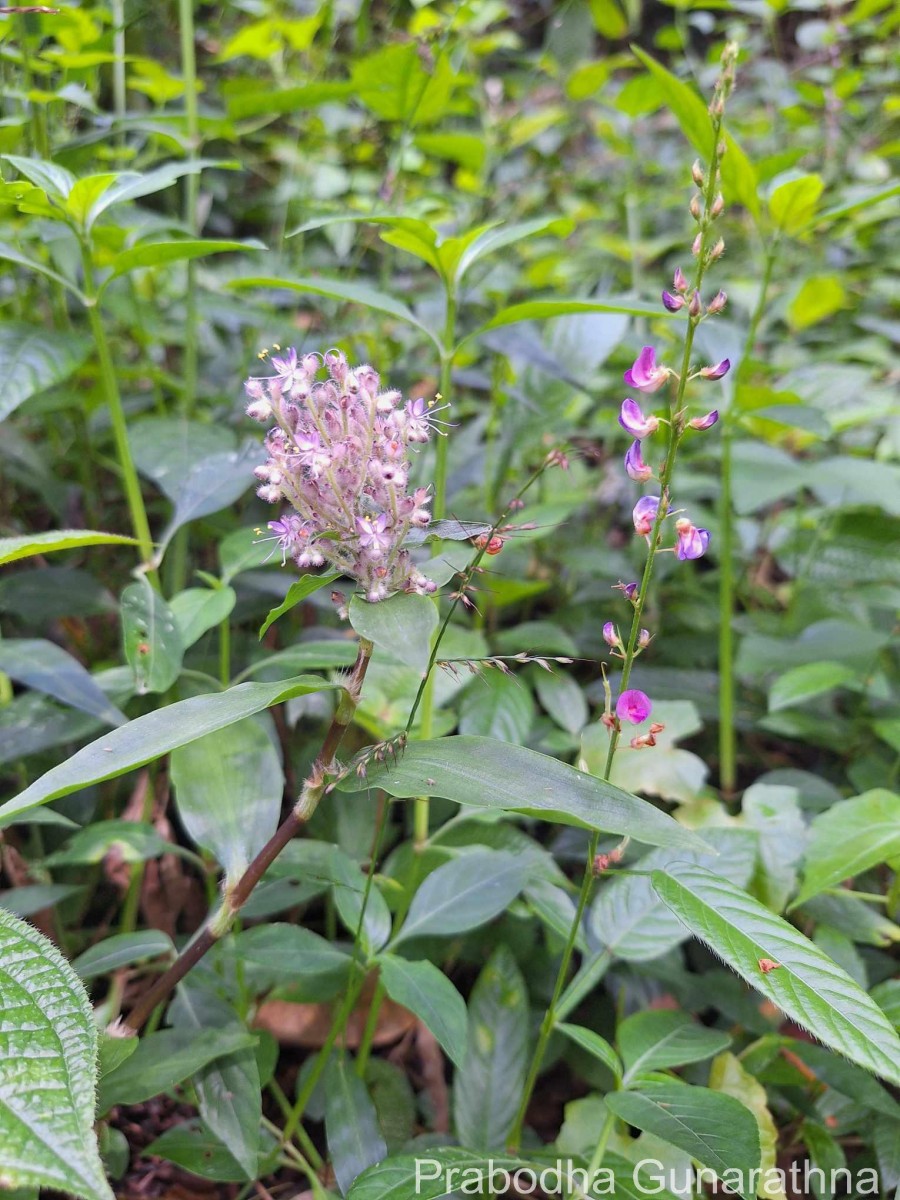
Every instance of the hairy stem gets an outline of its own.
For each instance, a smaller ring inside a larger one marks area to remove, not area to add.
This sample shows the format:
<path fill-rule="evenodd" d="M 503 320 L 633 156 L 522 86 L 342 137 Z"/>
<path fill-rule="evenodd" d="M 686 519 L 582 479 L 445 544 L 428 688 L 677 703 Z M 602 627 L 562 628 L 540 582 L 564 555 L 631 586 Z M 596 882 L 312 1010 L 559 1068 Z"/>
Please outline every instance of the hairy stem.
<path fill-rule="evenodd" d="M 313 813 L 324 792 L 326 779 L 335 755 L 354 716 L 372 652 L 372 643 L 361 637 L 355 664 L 346 683 L 345 691 L 294 808 L 234 885 L 226 889 L 222 906 L 212 914 L 198 935 L 132 1009 L 127 1021 L 128 1032 L 136 1033 L 154 1010 L 230 928 L 236 915 L 247 901 L 265 872 Z"/>

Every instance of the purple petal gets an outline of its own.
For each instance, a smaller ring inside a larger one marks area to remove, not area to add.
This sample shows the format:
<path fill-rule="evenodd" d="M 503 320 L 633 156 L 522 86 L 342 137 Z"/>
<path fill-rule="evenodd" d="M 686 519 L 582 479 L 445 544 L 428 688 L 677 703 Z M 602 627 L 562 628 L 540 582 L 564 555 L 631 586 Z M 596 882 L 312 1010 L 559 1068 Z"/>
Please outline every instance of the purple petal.
<path fill-rule="evenodd" d="M 619 696 L 616 706 L 616 714 L 619 719 L 635 725 L 639 725 L 648 718 L 652 710 L 652 704 L 648 696 L 640 690 L 632 689 L 624 692 Z"/>

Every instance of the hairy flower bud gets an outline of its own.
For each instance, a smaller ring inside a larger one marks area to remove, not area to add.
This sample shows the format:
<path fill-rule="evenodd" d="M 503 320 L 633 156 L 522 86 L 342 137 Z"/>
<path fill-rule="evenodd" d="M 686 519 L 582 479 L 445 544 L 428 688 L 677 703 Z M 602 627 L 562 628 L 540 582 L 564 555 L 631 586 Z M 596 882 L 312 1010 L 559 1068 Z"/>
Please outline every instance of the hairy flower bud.
<path fill-rule="evenodd" d="M 622 645 L 621 638 L 613 622 L 609 621 L 604 624 L 602 634 L 604 640 L 611 648 L 621 648 Z"/>
<path fill-rule="evenodd" d="M 676 292 L 684 294 L 688 289 L 688 282 L 681 268 L 677 267 L 674 273 L 673 280 L 673 287 Z"/>
<path fill-rule="evenodd" d="M 702 215 L 702 199 L 699 193 L 693 196 L 689 205 L 689 210 L 695 221 L 699 221 Z"/>
<path fill-rule="evenodd" d="M 713 315 L 720 312 L 725 308 L 727 301 L 727 296 L 725 292 L 720 290 L 713 298 L 707 306 L 707 315 Z"/>
<path fill-rule="evenodd" d="M 688 310 L 691 317 L 695 318 L 700 315 L 702 308 L 702 302 L 699 290 L 694 290 L 689 305 Z"/>
<path fill-rule="evenodd" d="M 715 198 L 710 208 L 710 216 L 714 219 L 719 217 L 724 210 L 724 197 L 720 191 Z"/>
<path fill-rule="evenodd" d="M 703 243 L 703 237 L 702 233 L 698 233 L 695 238 L 692 244 L 691 251 L 692 255 L 696 257 L 700 255 Z"/>
<path fill-rule="evenodd" d="M 720 238 L 718 240 L 709 252 L 709 257 L 710 261 L 714 261 L 721 257 L 725 249 L 725 244 L 724 239 Z"/>
<path fill-rule="evenodd" d="M 730 369 L 730 360 L 726 358 L 720 361 L 719 363 L 701 368 L 699 373 L 702 378 L 713 380 L 717 380 L 722 378 L 727 374 Z"/>
<path fill-rule="evenodd" d="M 692 165 L 691 172 L 693 181 L 698 187 L 703 188 L 706 181 L 704 172 L 700 161 L 698 158 Z"/>
<path fill-rule="evenodd" d="M 688 423 L 691 428 L 697 430 L 704 431 L 712 427 L 718 421 L 719 417 L 718 410 L 713 410 L 701 417 L 692 418 Z"/>

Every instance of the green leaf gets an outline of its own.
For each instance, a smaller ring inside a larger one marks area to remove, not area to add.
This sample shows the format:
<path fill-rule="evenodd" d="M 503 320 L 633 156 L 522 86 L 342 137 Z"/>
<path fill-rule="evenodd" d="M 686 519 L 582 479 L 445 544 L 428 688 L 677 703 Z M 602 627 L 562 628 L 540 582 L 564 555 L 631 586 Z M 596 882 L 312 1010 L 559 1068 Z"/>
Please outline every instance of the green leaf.
<path fill-rule="evenodd" d="M 457 1135 L 466 1146 L 485 1149 L 502 1148 L 515 1117 L 529 1062 L 530 1034 L 528 996 L 524 979 L 508 946 L 499 945 L 480 974 L 469 997 L 467 1051 L 462 1066 L 455 1076 L 453 1090 L 454 1122 Z"/>
<path fill-rule="evenodd" d="M 112 1200 L 113 1194 L 106 1181 L 93 1129 L 97 1051 L 97 1036 L 91 1007 L 81 982 L 54 945 L 29 925 L 0 908 L 0 993 L 3 997 L 3 1052 L 0 1056 L 0 1176 L 8 1187 L 48 1187 L 91 1200 Z"/>
<path fill-rule="evenodd" d="M 113 704 L 80 662 L 54 643 L 40 639 L 6 639 L 0 642 L 0 669 L 18 682 L 51 696 L 62 703 L 88 713 L 111 725 L 121 725 L 127 721 L 126 716 Z"/>
<path fill-rule="evenodd" d="M 377 1114 L 365 1084 L 343 1054 L 331 1061 L 325 1076 L 325 1129 L 328 1148 L 337 1182 L 342 1194 L 346 1195 L 357 1176 L 368 1167 L 382 1160 L 387 1155 L 387 1148 L 378 1125 Z"/>
<path fill-rule="evenodd" d="M 30 158 L 13 155 L 2 155 L 3 159 L 11 164 L 16 170 L 33 184 L 43 190 L 54 199 L 61 202 L 65 201 L 76 183 L 76 177 L 66 169 L 46 159 L 40 158 Z"/>
<path fill-rule="evenodd" d="M 329 850 L 325 865 L 330 874 L 336 908 L 348 932 L 355 936 L 359 927 L 365 895 L 366 875 L 354 861 L 340 847 L 332 846 Z M 363 915 L 362 942 L 367 953 L 373 953 L 381 948 L 390 938 L 392 922 L 391 914 L 383 897 L 373 881 Z"/>
<path fill-rule="evenodd" d="M 284 789 L 284 777 L 278 753 L 263 728 L 251 717 L 175 749 L 171 755 L 170 768 L 179 819 L 192 840 L 213 855 L 223 868 L 227 885 L 234 884 L 277 829 Z"/>
<path fill-rule="evenodd" d="M 352 597 L 349 608 L 350 623 L 359 635 L 414 669 L 424 676 L 428 666 L 432 637 L 438 621 L 438 608 L 430 597 L 409 593 L 398 593 L 385 600 L 370 604 L 357 593 Z"/>
<path fill-rule="evenodd" d="M 137 545 L 136 539 L 128 536 L 94 531 L 76 530 L 64 530 L 38 534 L 28 534 L 19 536 L 0 538 L 0 566 L 29 557 L 70 549 L 74 549 L 89 546 L 113 544 L 118 545 Z"/>
<path fill-rule="evenodd" d="M 242 932 L 234 938 L 234 950 L 247 973 L 251 985 L 259 994 L 279 985 L 305 982 L 344 985 L 352 961 L 347 955 L 330 942 L 308 929 L 284 923 L 272 923 L 257 926 Z"/>
<path fill-rule="evenodd" d="M 115 848 L 125 863 L 135 863 L 158 857 L 177 848 L 162 837 L 153 826 L 147 823 L 122 819 L 112 819 L 92 822 L 73 836 L 66 848 L 55 852 L 46 861 L 50 866 L 98 864 L 111 849 Z"/>
<path fill-rule="evenodd" d="M 613 1075 L 617 1082 L 621 1080 L 623 1071 L 622 1063 L 617 1053 L 607 1040 L 593 1030 L 580 1026 L 563 1022 L 556 1025 L 556 1029 L 574 1041 L 580 1048 L 605 1065 Z"/>
<path fill-rule="evenodd" d="M 482 258 L 537 234 L 545 232 L 560 218 L 556 216 L 547 216 L 487 229 L 482 232 L 466 246 L 455 265 L 454 278 L 457 284 L 461 281 L 468 269 Z"/>
<path fill-rule="evenodd" d="M 225 1146 L 201 1121 L 191 1120 L 170 1127 L 158 1138 L 145 1148 L 144 1154 L 157 1156 L 165 1160 L 176 1164 L 192 1174 L 214 1182 L 246 1183 L 247 1173 Z M 263 1178 L 274 1169 L 277 1152 L 277 1144 L 271 1149 L 271 1139 L 267 1139 L 267 1147 L 260 1154 L 254 1177 Z"/>
<path fill-rule="evenodd" d="M 761 1150 L 760 1168 L 762 1172 L 756 1194 L 763 1200 L 785 1200 L 784 1191 L 776 1181 L 778 1177 L 774 1173 L 777 1166 L 778 1131 L 768 1106 L 768 1097 L 765 1087 L 744 1067 L 736 1056 L 730 1053 L 722 1053 L 714 1061 L 710 1070 L 709 1086 L 714 1090 L 730 1095 L 748 1108 L 756 1118 Z"/>
<path fill-rule="evenodd" d="M 527 741 L 535 716 L 535 708 L 530 689 L 520 676 L 507 674 L 494 670 L 477 676 L 468 686 L 463 694 L 460 706 L 459 731 L 463 734 L 476 734 L 502 741 L 521 745 Z"/>
<path fill-rule="evenodd" d="M 234 608 L 237 598 L 235 590 L 228 586 L 214 588 L 189 588 L 175 595 L 168 603 L 177 624 L 184 650 L 190 649 L 206 632 L 227 620 Z"/>
<path fill-rule="evenodd" d="M 607 1107 L 627 1123 L 672 1143 L 718 1175 L 722 1181 L 748 1200 L 754 1195 L 754 1190 L 747 1187 L 747 1182 L 760 1164 L 760 1143 L 756 1118 L 741 1102 L 722 1092 L 671 1080 L 643 1082 L 639 1091 L 618 1091 L 605 1096 Z"/>
<path fill-rule="evenodd" d="M 759 833 L 759 862 L 752 889 L 753 893 L 774 911 L 781 912 L 796 887 L 797 874 L 796 865 L 802 857 L 807 835 L 807 828 L 800 808 L 797 789 L 789 786 L 759 782 L 746 789 L 740 804 L 745 823 Z"/>
<path fill-rule="evenodd" d="M 397 299 L 366 284 L 355 281 L 323 277 L 290 279 L 267 277 L 248 277 L 232 281 L 229 286 L 236 289 L 251 288 L 282 289 L 322 296 L 337 300 L 361 305 L 411 324 L 429 337 L 440 350 L 440 344 L 434 333 L 423 324 L 407 306 Z"/>
<path fill-rule="evenodd" d="M 255 241 L 247 242 L 228 240 L 198 239 L 184 239 L 177 241 L 142 243 L 117 255 L 112 264 L 112 273 L 104 283 L 104 287 L 113 279 L 118 278 L 136 269 L 153 267 L 178 261 L 186 261 L 226 252 L 241 253 L 251 250 L 265 250 L 264 244 Z"/>
<path fill-rule="evenodd" d="M 852 799 L 838 802 L 813 819 L 806 855 L 803 887 L 792 907 L 802 904 L 825 889 L 830 888 L 853 876 L 859 875 L 881 863 L 900 860 L 900 795 L 878 787 Z"/>
<path fill-rule="evenodd" d="M 350 72 L 355 94 L 361 103 L 383 120 L 398 122 L 410 128 L 433 123 L 444 114 L 453 84 L 453 72 L 447 55 L 440 52 L 434 60 L 431 71 L 426 70 L 414 41 L 384 46 L 354 61 Z"/>
<path fill-rule="evenodd" d="M 790 235 L 796 235 L 812 223 L 819 201 L 824 190 L 824 180 L 817 174 L 804 174 L 776 185 L 770 193 L 768 201 L 769 214 L 777 229 Z"/>
<path fill-rule="evenodd" d="M 699 1025 L 684 1013 L 660 1010 L 636 1013 L 622 1022 L 617 1033 L 617 1040 L 625 1067 L 624 1082 L 626 1086 L 639 1075 L 705 1060 L 726 1049 L 732 1043 L 728 1033 Z"/>
<path fill-rule="evenodd" d="M 180 674 L 183 655 L 183 648 L 177 623 L 169 607 L 158 592 L 144 578 L 127 586 L 122 593 L 120 605 L 125 656 L 134 673 L 136 691 L 139 695 L 164 692 L 172 686 Z"/>
<path fill-rule="evenodd" d="M 187 1028 L 169 1029 L 147 1035 L 140 1039 L 137 1049 L 124 1063 L 101 1079 L 99 1111 L 104 1113 L 114 1106 L 138 1104 L 173 1088 L 210 1062 L 256 1044 L 256 1037 L 241 1027 L 236 1026 L 226 1029 L 204 1029 Z"/>
<path fill-rule="evenodd" d="M 506 909 L 527 881 L 519 857 L 508 852 L 476 849 L 440 866 L 430 873 L 415 893 L 405 921 L 392 946 L 419 936 L 447 936 L 464 932 L 490 921 Z"/>
<path fill-rule="evenodd" d="M 336 687 L 315 676 L 300 676 L 271 683 L 245 683 L 219 693 L 193 697 L 159 709 L 133 720 L 84 747 L 63 763 L 47 772 L 20 794 L 0 807 L 0 827 L 20 813 L 85 787 L 120 775 L 207 734 L 227 727 L 249 716 L 296 696 Z"/>
<path fill-rule="evenodd" d="M 0 242 L 0 260 L 11 262 L 42 275 L 61 285 L 78 298 L 81 303 L 86 303 L 87 299 L 71 280 L 36 260 L 31 259 L 24 255 L 16 248 L 4 242 Z"/>
<path fill-rule="evenodd" d="M 676 118 L 685 136 L 708 163 L 713 150 L 713 130 L 706 103 L 687 85 L 679 80 L 639 47 L 632 45 L 631 49 L 661 87 L 666 100 L 666 106 Z M 720 165 L 726 201 L 733 197 L 758 219 L 760 214 L 757 175 L 750 160 L 735 139 L 726 131 L 723 136 L 728 149 Z"/>
<path fill-rule="evenodd" d="M 321 575 L 305 575 L 291 585 L 283 602 L 270 610 L 259 632 L 260 641 L 276 620 L 323 587 L 335 581 L 339 576 L 339 572 L 333 571 L 328 571 Z"/>
<path fill-rule="evenodd" d="M 473 736 L 453 736 L 438 740 L 410 743 L 396 762 L 388 762 L 369 768 L 366 786 L 378 786 L 400 799 L 429 794 L 476 807 L 524 812 L 547 819 L 634 837 L 646 844 L 708 849 L 702 839 L 651 805 L 562 762 L 528 749 Z M 340 787 L 346 791 L 360 791 L 360 780 L 347 778 Z"/>
<path fill-rule="evenodd" d="M 388 953 L 378 956 L 382 982 L 389 996 L 420 1019 L 432 1033 L 455 1065 L 460 1068 L 465 1060 L 467 1041 L 467 1018 L 465 1002 L 451 981 L 433 964 L 425 960 L 413 962 Z"/>
<path fill-rule="evenodd" d="M 125 933 L 113 935 L 90 947 L 73 961 L 72 966 L 82 980 L 90 980 L 131 964 L 163 955 L 175 957 L 175 948 L 169 935 L 159 930 L 146 930 L 133 933 Z"/>
<path fill-rule="evenodd" d="M 546 320 L 572 314 L 587 313 L 618 313 L 660 319 L 660 306 L 647 304 L 635 299 L 624 298 L 620 299 L 610 298 L 601 300 L 579 299 L 557 299 L 547 298 L 518 303 L 501 309 L 485 324 L 464 339 L 481 335 L 494 329 L 528 320 Z"/>
<path fill-rule="evenodd" d="M 3 380 L 3 391 L 0 397 L 0 420 L 5 419 L 20 405 L 34 395 L 63 382 L 85 362 L 90 349 L 90 340 L 83 336 L 56 331 L 51 334 L 46 328 L 17 322 L 4 322 L 0 327 L 0 376 Z"/>
<path fill-rule="evenodd" d="M 900 1039 L 882 1012 L 858 985 L 807 938 L 733 884 L 696 865 L 673 863 L 665 870 L 652 873 L 653 886 L 665 903 L 699 939 L 711 947 L 728 965 L 778 1007 L 832 1049 L 893 1083 L 900 1083 Z M 764 973 L 759 961 L 768 959 L 781 965 Z"/>
<path fill-rule="evenodd" d="M 315 106 L 346 98 L 353 93 L 353 85 L 348 81 L 325 81 L 274 91 L 269 80 L 260 84 L 254 80 L 254 91 L 230 93 L 227 98 L 227 109 L 229 117 L 238 120 L 260 116 L 270 118 L 278 114 L 302 112 Z"/>
<path fill-rule="evenodd" d="M 100 216 L 114 205 L 138 199 L 163 190 L 186 175 L 200 174 L 205 168 L 214 167 L 223 169 L 238 165 L 214 160 L 195 160 L 184 162 L 171 162 L 144 173 L 134 172 L 121 172 L 106 190 L 95 201 L 86 218 L 85 227 L 88 232 Z"/>
<path fill-rule="evenodd" d="M 845 307 L 848 299 L 846 290 L 840 277 L 836 274 L 811 276 L 804 279 L 788 307 L 787 312 L 788 322 L 793 330 L 801 331 L 811 327 L 827 319 Z M 816 464 L 817 469 L 821 469 L 821 464 Z"/>
<path fill-rule="evenodd" d="M 900 183 L 893 183 L 886 186 L 867 191 L 845 202 L 818 213 L 810 224 L 817 226 L 831 222 L 891 198 L 900 192 Z"/>

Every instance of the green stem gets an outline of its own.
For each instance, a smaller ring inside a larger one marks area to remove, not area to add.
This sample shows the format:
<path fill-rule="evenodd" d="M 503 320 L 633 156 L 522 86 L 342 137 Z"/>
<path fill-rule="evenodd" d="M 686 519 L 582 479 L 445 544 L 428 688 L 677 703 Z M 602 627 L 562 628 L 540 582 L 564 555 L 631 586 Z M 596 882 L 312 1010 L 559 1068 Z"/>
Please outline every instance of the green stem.
<path fill-rule="evenodd" d="M 446 311 L 441 362 L 439 390 L 442 404 L 451 404 L 452 374 L 456 335 L 457 299 L 452 285 L 446 284 Z M 434 519 L 440 519 L 445 515 L 448 459 L 448 438 L 437 435 L 435 452 L 434 497 L 432 508 Z"/>
<path fill-rule="evenodd" d="M 593 1179 L 601 1167 L 611 1133 L 615 1123 L 615 1113 L 608 1111 L 593 1155 L 588 1170 L 588 1179 Z"/>
<path fill-rule="evenodd" d="M 386 995 L 386 990 L 380 978 L 371 1000 L 365 1026 L 358 1050 L 356 1066 L 357 1073 L 360 1077 L 364 1077 L 366 1068 L 377 1029 L 381 1006 Z"/>
<path fill-rule="evenodd" d="M 197 98 L 194 11 L 194 0 L 179 0 L 179 15 L 181 62 L 184 85 L 186 129 L 189 158 L 193 161 L 199 147 L 199 116 Z M 198 375 L 197 316 L 195 264 L 189 260 L 187 267 L 187 278 L 183 375 L 182 412 L 186 417 L 191 414 L 195 405 Z M 198 223 L 199 175 L 192 173 L 186 177 L 185 205 L 185 222 L 194 237 L 199 233 Z"/>
<path fill-rule="evenodd" d="M 97 352 L 101 378 L 111 422 L 119 465 L 122 477 L 133 530 L 139 545 L 139 551 L 142 564 L 149 564 L 153 557 L 153 543 L 141 489 L 128 438 L 127 425 L 110 348 L 100 312 L 90 249 L 87 243 L 82 243 L 82 259 L 84 275 L 84 286 L 90 325 Z M 156 583 L 155 570 L 147 569 L 147 578 Z"/>
<path fill-rule="evenodd" d="M 720 542 L 718 671 L 719 675 L 719 779 L 721 791 L 725 794 L 733 793 L 737 783 L 733 630 L 735 599 L 733 477 L 733 441 L 736 430 L 733 419 L 727 419 L 723 424 L 721 450 L 721 472 L 719 502 L 719 538 Z M 734 383 L 735 393 L 746 375 L 760 323 L 765 312 L 774 264 L 777 256 L 777 245 L 773 244 L 766 252 L 764 269 L 756 305 L 751 318 Z"/>
<path fill-rule="evenodd" d="M 124 0 L 112 0 L 111 7 L 113 30 L 113 51 L 114 57 L 112 68 L 113 105 L 117 128 L 115 138 L 120 151 L 124 148 L 125 138 L 124 122 L 126 114 L 126 73 L 125 56 L 126 52 Z"/>
<path fill-rule="evenodd" d="M 226 617 L 219 625 L 219 667 L 220 681 L 224 689 L 229 687 L 231 671 L 231 655 L 230 620 Z"/>

